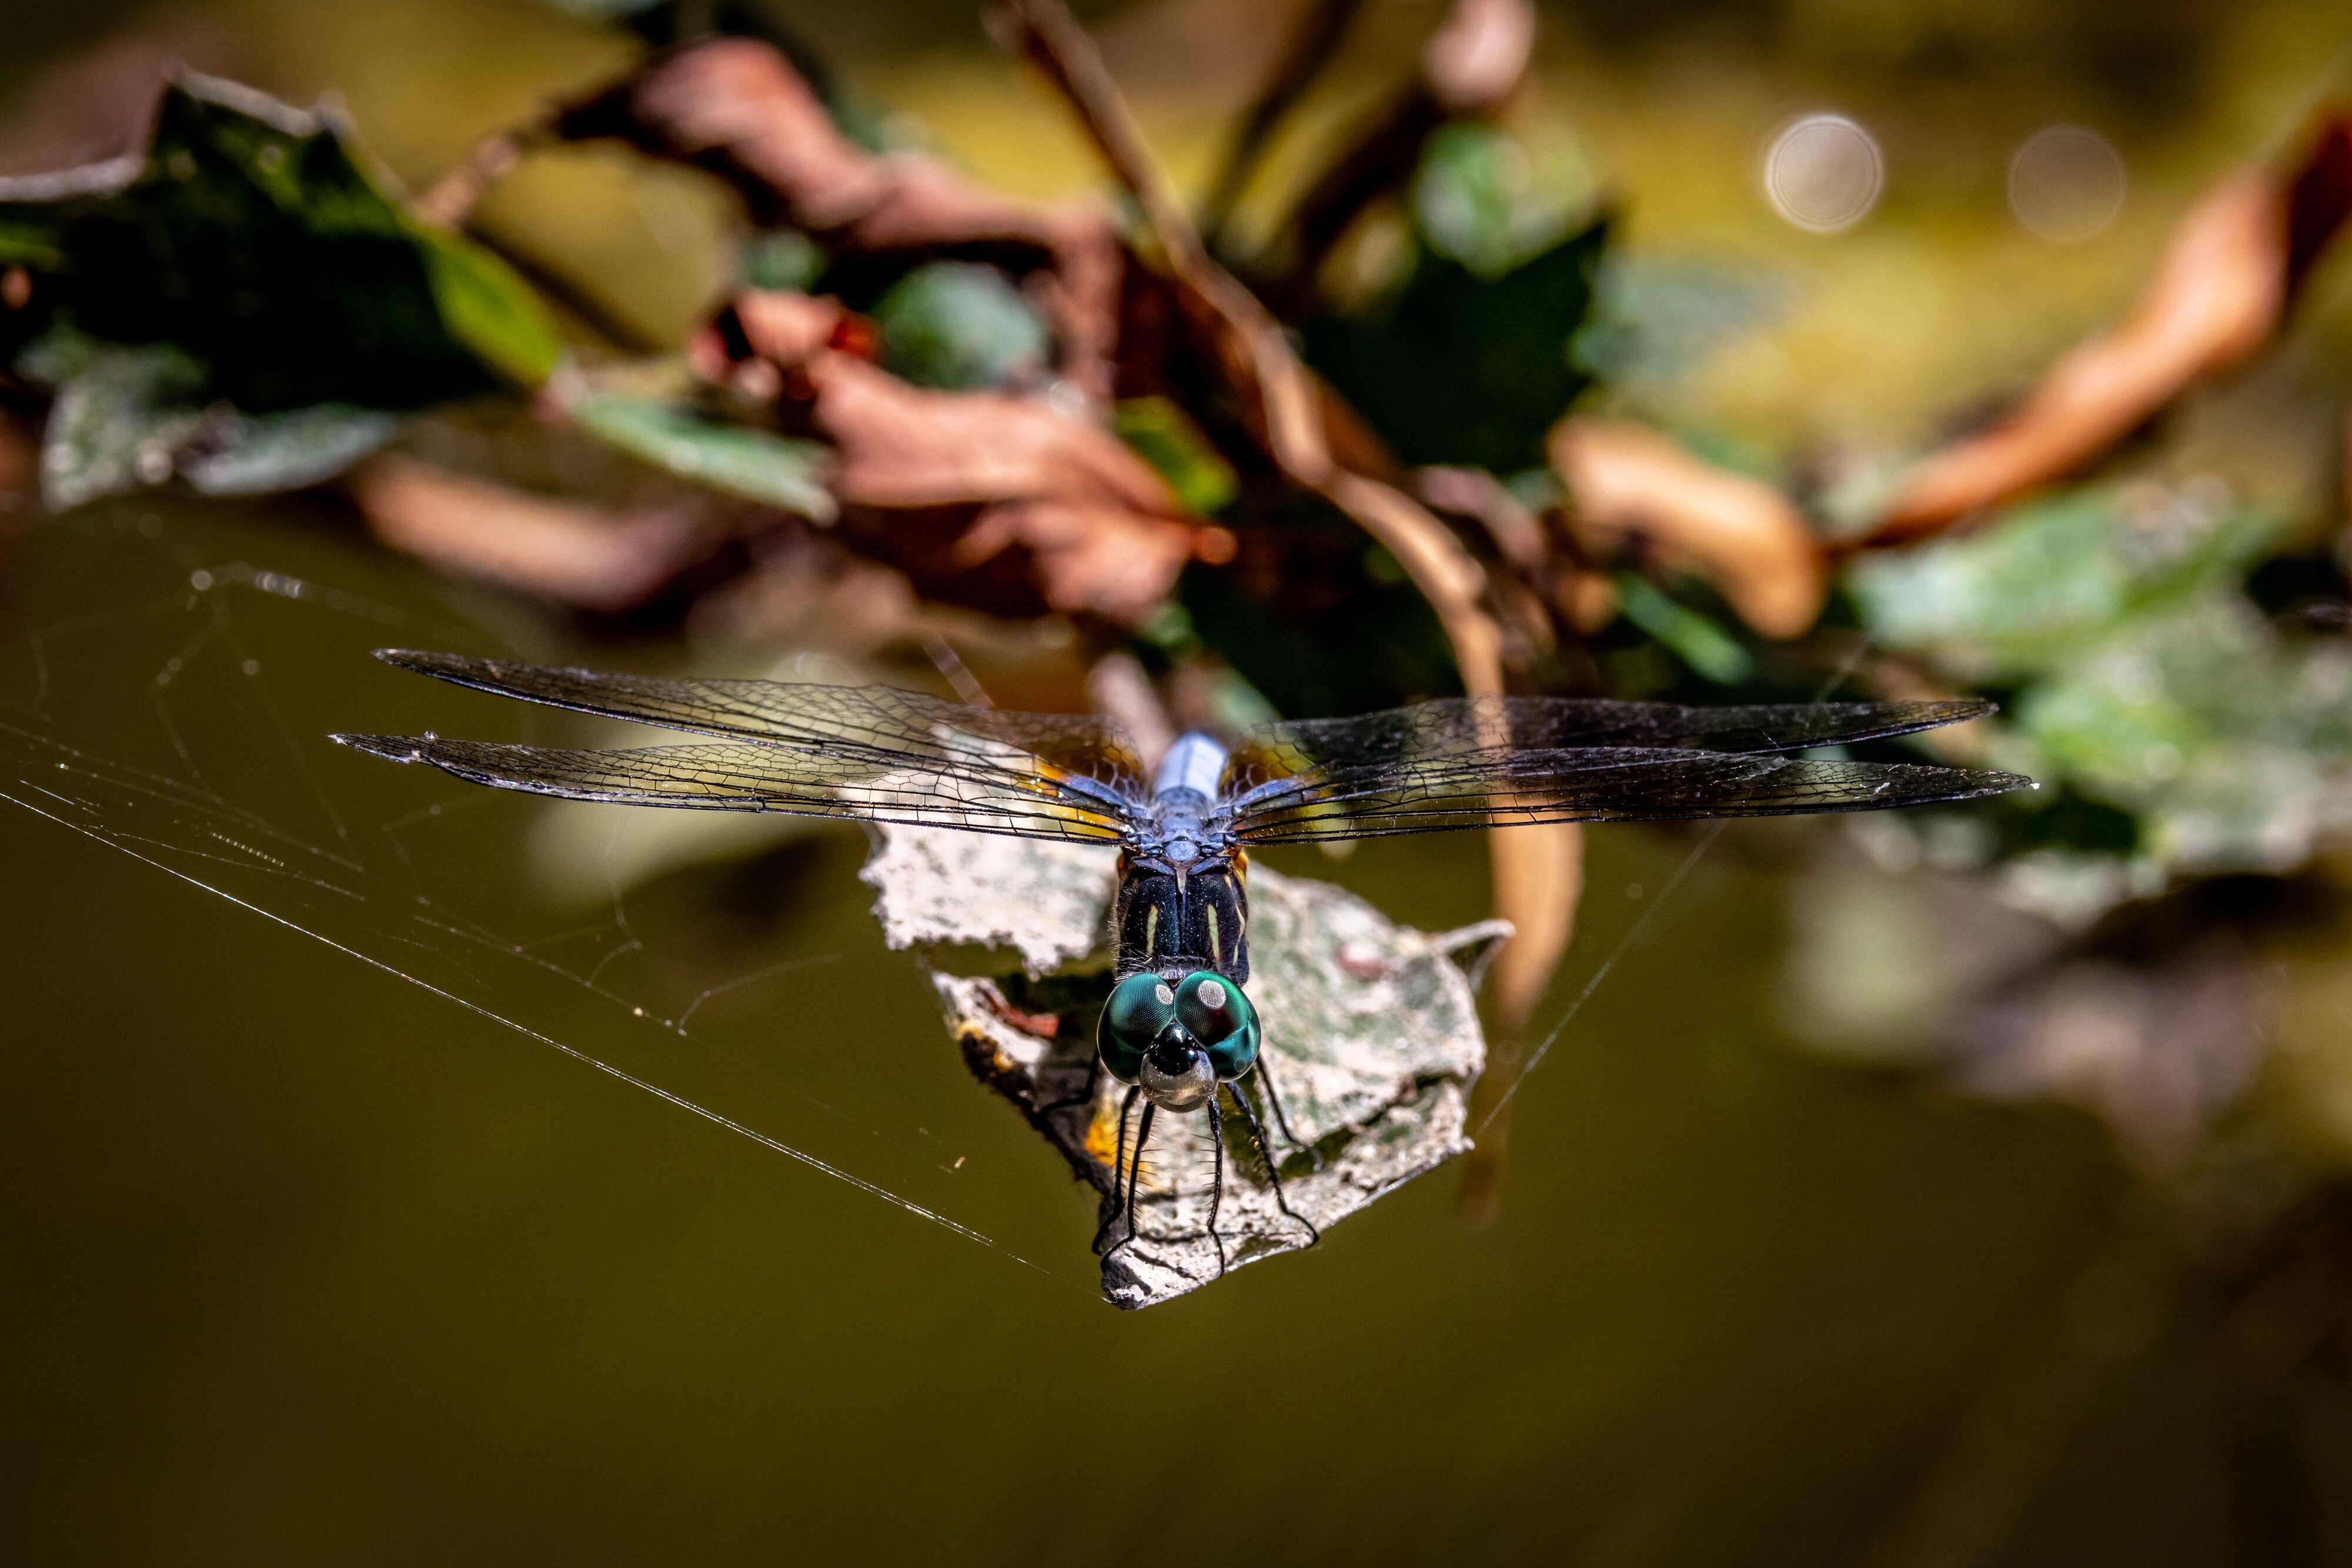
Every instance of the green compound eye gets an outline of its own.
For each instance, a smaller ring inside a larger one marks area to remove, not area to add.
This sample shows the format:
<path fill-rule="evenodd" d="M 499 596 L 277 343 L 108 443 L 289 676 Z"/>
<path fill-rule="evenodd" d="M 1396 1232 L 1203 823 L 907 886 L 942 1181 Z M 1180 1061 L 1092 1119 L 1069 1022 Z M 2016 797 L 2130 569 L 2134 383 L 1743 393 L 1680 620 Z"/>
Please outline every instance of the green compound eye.
<path fill-rule="evenodd" d="M 1230 1082 L 1247 1072 L 1255 1061 L 1260 1044 L 1260 1023 L 1255 1009 L 1236 982 L 1207 971 L 1196 971 L 1180 979 L 1175 988 L 1174 1013 L 1178 1023 L 1206 1050 L 1218 1079 Z"/>
<path fill-rule="evenodd" d="M 1116 987 L 1103 1012 L 1098 1033 L 1098 1051 L 1104 1066 L 1118 1081 L 1131 1084 L 1138 1081 L 1145 1054 L 1153 1040 L 1176 1017 L 1174 988 L 1158 976 L 1147 971 L 1131 975 Z"/>

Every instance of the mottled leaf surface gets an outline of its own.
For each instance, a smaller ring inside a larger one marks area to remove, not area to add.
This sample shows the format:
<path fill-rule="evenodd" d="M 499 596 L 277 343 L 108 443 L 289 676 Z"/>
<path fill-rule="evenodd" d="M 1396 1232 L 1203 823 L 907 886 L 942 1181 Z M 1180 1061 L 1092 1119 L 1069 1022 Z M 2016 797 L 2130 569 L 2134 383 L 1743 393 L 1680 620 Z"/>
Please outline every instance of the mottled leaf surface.
<path fill-rule="evenodd" d="M 1324 1228 L 1469 1146 L 1465 1096 L 1485 1057 L 1471 982 L 1451 956 L 1497 933 L 1491 925 L 1441 937 L 1400 927 L 1351 893 L 1258 868 L 1250 873 L 1254 976 L 1250 989 L 1266 1027 L 1262 1059 L 1297 1143 L 1285 1137 L 1257 1072 L 1241 1085 L 1273 1145 L 1287 1215 L 1244 1119 L 1226 1101 L 1224 1183 L 1215 1224 L 1227 1270 L 1311 1243 L 1307 1224 Z M 1083 1098 L 1098 1012 L 1109 988 L 1108 916 L 1118 862 L 1115 850 L 896 827 L 877 830 L 880 843 L 865 873 L 890 942 L 923 952 L 955 1036 L 977 1076 L 1014 1103 L 1101 1196 L 1108 1224 L 1123 1086 L 1105 1077 Z M 1111 1249 L 1104 1263 L 1105 1294 L 1122 1307 L 1153 1305 L 1219 1277 L 1219 1247 L 1208 1231 L 1215 1165 L 1205 1113 L 1157 1118 L 1138 1195 L 1135 1241 Z M 938 967 L 951 948 L 958 974 Z"/>

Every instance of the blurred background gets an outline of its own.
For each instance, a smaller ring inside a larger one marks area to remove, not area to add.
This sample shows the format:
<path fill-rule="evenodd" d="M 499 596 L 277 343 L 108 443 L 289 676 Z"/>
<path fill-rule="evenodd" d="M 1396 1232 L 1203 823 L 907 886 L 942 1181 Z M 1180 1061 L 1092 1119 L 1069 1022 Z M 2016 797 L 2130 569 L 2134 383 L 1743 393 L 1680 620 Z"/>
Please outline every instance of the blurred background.
<path fill-rule="evenodd" d="M 99 0 L 12 19 L 0 76 L 0 836 L 5 836 L 1 1538 L 18 1562 L 857 1559 L 1958 1564 L 2352 1563 L 2352 601 L 2346 581 L 2352 21 L 2286 0 L 2015 5 L 1152 0 L 1076 10 L 1203 244 L 1196 263 L 1108 169 L 1055 81 L 1053 29 L 959 3 Z M 1519 1084 L 1475 1159 L 1404 1187 L 1308 1251 L 1137 1315 L 1098 1300 L 1087 1192 L 965 1069 L 921 969 L 875 929 L 858 832 L 537 806 L 336 751 L 331 728 L 614 740 L 368 662 L 385 643 L 630 668 L 892 684 L 1164 727 L 1355 711 L 1472 689 L 1722 701 L 1986 695 L 2004 706 L 1925 755 L 2033 774 L 2037 795 L 1949 811 L 1560 838 L 1532 888 L 1499 885 L 1478 834 L 1269 855 L 1434 931 L 1503 911 L 1565 944 L 1497 974 L 1492 1082 Z M 1322 382 L 1331 459 L 1399 498 L 1409 526 L 1384 534 L 1268 433 L 1274 371 L 1295 352 Z M 1218 266 L 1281 326 L 1257 361 L 1197 282 Z M 1485 585 L 1450 601 L 1430 551 Z"/>

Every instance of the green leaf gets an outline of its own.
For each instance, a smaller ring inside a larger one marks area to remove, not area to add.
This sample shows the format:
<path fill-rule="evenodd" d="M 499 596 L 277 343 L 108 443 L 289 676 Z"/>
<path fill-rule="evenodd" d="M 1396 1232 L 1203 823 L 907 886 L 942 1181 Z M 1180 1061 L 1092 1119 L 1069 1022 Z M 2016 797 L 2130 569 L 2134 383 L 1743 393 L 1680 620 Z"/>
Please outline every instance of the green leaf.
<path fill-rule="evenodd" d="M 188 394 L 202 382 L 202 367 L 167 346 L 131 350 L 65 342 L 39 345 L 18 363 L 41 380 L 66 371 L 48 413 L 41 457 L 41 486 L 45 506 L 60 512 L 100 497 L 163 482 L 173 474 L 179 452 L 202 428 L 205 415 L 187 402 Z"/>
<path fill-rule="evenodd" d="M 1594 270 L 1608 243 L 1606 221 L 1597 222 L 1500 276 L 1490 277 L 1423 245 L 1402 286 L 1359 312 L 1309 321 L 1303 330 L 1306 356 L 1409 463 L 1477 465 L 1506 474 L 1543 461 L 1543 437 L 1591 380 L 1570 358 L 1570 344 L 1590 311 Z"/>
<path fill-rule="evenodd" d="M 1122 400 L 1114 406 L 1114 432 L 1164 479 L 1186 509 L 1208 517 L 1223 510 L 1239 493 L 1235 472 L 1181 407 L 1161 396 Z"/>
<path fill-rule="evenodd" d="M 978 263 L 942 260 L 914 268 L 885 292 L 872 310 L 881 336 L 881 364 L 895 374 L 917 385 L 950 390 L 1017 387 L 1037 382 L 1046 375 L 1053 337 L 1041 315 L 1001 269 Z"/>
<path fill-rule="evenodd" d="M 250 496 L 302 488 L 326 481 L 383 445 L 399 429 L 397 415 L 336 403 L 250 417 L 220 402 L 200 406 L 195 397 L 205 382 L 204 367 L 169 345 L 126 350 L 61 329 L 45 334 L 17 359 L 18 372 L 56 390 L 44 433 L 42 483 L 45 504 L 59 512 L 105 496 L 166 482 L 176 472 L 203 494 Z"/>
<path fill-rule="evenodd" d="M 608 392 L 587 395 L 570 406 L 572 418 L 583 429 L 636 458 L 699 485 L 791 510 L 822 523 L 832 522 L 838 507 L 824 484 L 831 461 L 829 449 L 817 443 L 787 438 L 769 432 L 709 421 L 675 402 Z"/>
<path fill-rule="evenodd" d="M 259 413 L 333 402 L 398 410 L 544 376 L 556 356 L 556 338 L 529 289 L 499 260 L 463 239 L 418 225 L 379 184 L 334 125 L 234 84 L 186 75 L 166 92 L 145 158 L 0 188 L 0 234 L 45 275 L 39 308 L 96 338 L 129 345 L 172 344 L 207 368 L 206 394 Z"/>
<path fill-rule="evenodd" d="M 1414 225 L 1430 250 L 1462 264 L 1482 278 L 1495 279 L 1541 255 L 1569 233 L 1579 214 L 1589 209 L 1595 183 L 1581 153 L 1570 150 L 1539 166 L 1518 139 L 1493 126 L 1475 121 L 1457 121 L 1440 128 L 1427 141 L 1412 187 Z"/>
<path fill-rule="evenodd" d="M 1622 573 L 1614 579 L 1620 607 L 1625 618 L 1671 651 L 1701 677 L 1718 685 L 1730 685 L 1745 680 L 1753 671 L 1753 660 L 1747 649 L 1709 618 L 1677 602 L 1643 577 Z"/>
<path fill-rule="evenodd" d="M 285 413 L 244 416 L 224 409 L 221 417 L 209 423 L 200 444 L 180 456 L 179 473 L 200 493 L 216 496 L 256 496 L 305 488 L 329 481 L 382 447 L 397 434 L 402 421 L 393 413 L 342 404 L 322 404 Z"/>
<path fill-rule="evenodd" d="M 1718 264 L 1617 256 L 1600 270 L 1591 316 L 1570 345 L 1574 363 L 1617 393 L 1652 403 L 1666 403 L 1683 378 L 1720 348 L 1767 322 L 1782 305 L 1788 289 L 1778 277 L 1753 266 L 1738 269 Z"/>
<path fill-rule="evenodd" d="M 2234 505 L 2218 487 L 2192 486 L 2173 492 L 2147 486 L 2085 488 L 2018 508 L 1991 528 L 1914 549 L 1862 558 L 1847 579 L 1874 637 L 1890 647 L 1927 654 L 1949 673 L 1969 680 L 2012 678 L 2049 669 L 2136 618 L 2169 612 L 2213 585 L 2234 580 L 2277 537 L 2288 519 L 2269 509 Z"/>
<path fill-rule="evenodd" d="M 425 257 L 433 293 L 444 323 L 452 335 L 508 380 L 522 385 L 536 385 L 552 371 L 562 353 L 562 343 L 535 294 L 508 266 L 488 252 L 453 234 L 416 225 L 410 229 Z"/>
<path fill-rule="evenodd" d="M 756 234 L 746 245 L 741 263 L 741 276 L 746 285 L 755 289 L 807 292 L 823 274 L 829 261 L 824 250 L 808 235 L 797 230 L 779 229 Z"/>
<path fill-rule="evenodd" d="M 47 273 L 62 269 L 66 261 L 54 216 L 33 204 L 0 206 L 0 267 L 22 266 Z"/>
<path fill-rule="evenodd" d="M 2352 831 L 2352 649 L 2336 638 L 2284 638 L 2234 591 L 2220 590 L 2123 627 L 2028 692 L 2016 709 L 2021 759 L 2140 818 L 2148 854 L 2166 869 L 2282 871 L 2302 862 L 2321 836 Z"/>

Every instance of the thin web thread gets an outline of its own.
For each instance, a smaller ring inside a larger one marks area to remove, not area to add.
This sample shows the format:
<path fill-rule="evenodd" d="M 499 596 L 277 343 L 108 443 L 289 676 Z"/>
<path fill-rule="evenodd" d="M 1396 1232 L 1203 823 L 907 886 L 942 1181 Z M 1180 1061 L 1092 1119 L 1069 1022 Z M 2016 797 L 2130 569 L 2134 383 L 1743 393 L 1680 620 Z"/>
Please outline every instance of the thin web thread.
<path fill-rule="evenodd" d="M 985 1235 L 863 1178 L 530 1027 L 413 975 L 164 863 L 37 803 L 0 790 L 0 797 L 58 825 L 115 849 L 142 862 L 345 955 L 518 1032 L 566 1056 L 922 1219 L 927 1220 L 1071 1289 L 1071 1282 Z"/>
<path fill-rule="evenodd" d="M 1540 1065 L 1563 1032 L 1622 959 L 1639 940 L 1699 863 L 1718 841 L 1728 823 L 1722 819 L 1709 822 L 1697 841 L 1654 900 L 1648 903 L 1538 1046 L 1517 1070 L 1502 1095 L 1479 1122 L 1474 1132 L 1481 1134 L 1507 1106 L 1528 1077 Z M 1814 692 L 1811 701 L 1821 702 L 1850 676 L 1872 646 L 1872 638 L 1864 636 Z"/>

